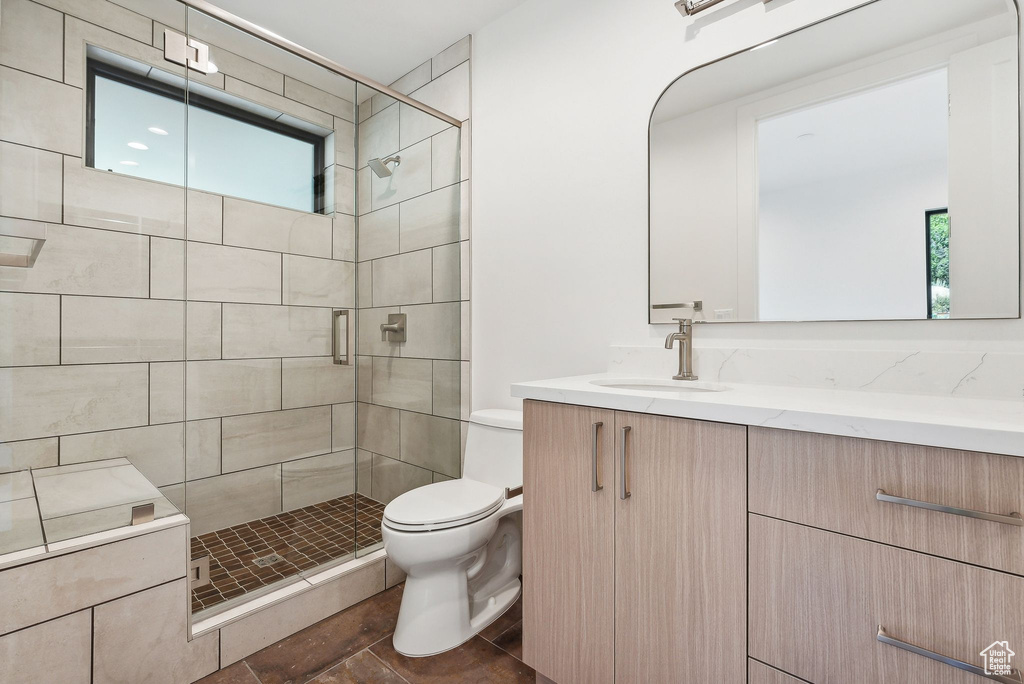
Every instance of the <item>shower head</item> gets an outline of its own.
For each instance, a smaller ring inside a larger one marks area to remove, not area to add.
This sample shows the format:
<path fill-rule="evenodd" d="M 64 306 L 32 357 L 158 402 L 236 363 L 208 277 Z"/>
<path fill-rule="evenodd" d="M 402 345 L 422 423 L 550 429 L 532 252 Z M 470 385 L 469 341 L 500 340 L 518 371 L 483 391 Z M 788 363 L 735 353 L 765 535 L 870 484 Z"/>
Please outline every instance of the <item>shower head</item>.
<path fill-rule="evenodd" d="M 376 158 L 369 160 L 368 165 L 379 178 L 385 178 L 391 176 L 393 172 L 392 169 L 387 166 L 390 163 L 394 162 L 396 168 L 401 162 L 401 157 L 397 155 L 394 155 L 383 160 Z"/>

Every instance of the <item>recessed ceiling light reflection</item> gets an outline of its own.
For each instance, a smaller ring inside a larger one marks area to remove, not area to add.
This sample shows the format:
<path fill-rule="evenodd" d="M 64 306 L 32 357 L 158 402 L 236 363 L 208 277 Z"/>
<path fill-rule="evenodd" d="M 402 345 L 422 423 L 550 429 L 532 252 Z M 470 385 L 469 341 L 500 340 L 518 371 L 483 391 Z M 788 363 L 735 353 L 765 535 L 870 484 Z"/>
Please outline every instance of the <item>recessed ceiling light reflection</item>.
<path fill-rule="evenodd" d="M 775 44 L 779 42 L 779 39 L 772 40 L 752 48 L 752 50 L 757 50 L 765 48 Z"/>
<path fill-rule="evenodd" d="M 168 135 L 167 131 L 161 128 L 153 126 L 148 128 L 149 132 L 159 135 Z"/>
<path fill-rule="evenodd" d="M 138 150 L 148 150 L 149 148 L 148 146 L 140 142 L 133 141 L 127 143 L 128 147 Z"/>
<path fill-rule="evenodd" d="M 125 160 L 127 161 L 121 161 L 120 164 L 122 165 L 134 167 L 139 165 L 139 163 L 135 161 L 129 161 Z"/>
<path fill-rule="evenodd" d="M 208 75 L 218 73 L 219 70 L 215 63 L 208 61 L 207 64 L 207 68 L 206 72 Z"/>

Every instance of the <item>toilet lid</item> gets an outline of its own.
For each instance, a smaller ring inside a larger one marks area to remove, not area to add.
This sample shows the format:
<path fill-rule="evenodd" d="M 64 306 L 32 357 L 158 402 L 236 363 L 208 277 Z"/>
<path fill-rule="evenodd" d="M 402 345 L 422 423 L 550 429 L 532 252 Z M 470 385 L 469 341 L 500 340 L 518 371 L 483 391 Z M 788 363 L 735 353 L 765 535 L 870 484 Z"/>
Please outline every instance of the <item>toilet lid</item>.
<path fill-rule="evenodd" d="M 410 526 L 426 526 L 436 529 L 440 526 L 452 526 L 466 524 L 489 514 L 501 506 L 504 496 L 503 490 L 485 483 L 464 478 L 436 483 L 414 489 L 399 496 L 385 507 L 384 518 L 403 527 Z"/>

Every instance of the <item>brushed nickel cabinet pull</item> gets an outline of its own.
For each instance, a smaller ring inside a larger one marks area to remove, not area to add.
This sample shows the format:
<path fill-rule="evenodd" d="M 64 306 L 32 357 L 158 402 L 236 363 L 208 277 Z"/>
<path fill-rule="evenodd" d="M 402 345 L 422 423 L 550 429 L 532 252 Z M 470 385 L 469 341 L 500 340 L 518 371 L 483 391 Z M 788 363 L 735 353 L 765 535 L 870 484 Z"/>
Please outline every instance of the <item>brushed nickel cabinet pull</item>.
<path fill-rule="evenodd" d="M 600 430 L 603 426 L 603 422 L 595 422 L 592 426 L 592 492 L 597 492 L 603 489 L 599 479 L 599 440 Z"/>
<path fill-rule="evenodd" d="M 890 495 L 882 489 L 878 489 L 875 498 L 879 501 L 920 508 L 933 511 L 1017 526 L 1024 526 L 1024 520 L 1019 513 L 1015 512 L 1007 514 L 997 514 L 948 506 Z"/>
<path fill-rule="evenodd" d="M 626 426 L 621 429 L 620 462 L 620 499 L 625 500 L 631 497 L 631 493 L 628 488 L 627 477 L 627 440 L 631 427 Z"/>
<path fill-rule="evenodd" d="M 923 648 L 897 639 L 889 635 L 881 624 L 879 625 L 876 638 L 880 642 L 936 661 L 987 679 L 1005 684 L 1023 684 L 1020 671 L 1014 668 L 1011 675 L 1003 675 L 987 674 L 985 669 Z"/>

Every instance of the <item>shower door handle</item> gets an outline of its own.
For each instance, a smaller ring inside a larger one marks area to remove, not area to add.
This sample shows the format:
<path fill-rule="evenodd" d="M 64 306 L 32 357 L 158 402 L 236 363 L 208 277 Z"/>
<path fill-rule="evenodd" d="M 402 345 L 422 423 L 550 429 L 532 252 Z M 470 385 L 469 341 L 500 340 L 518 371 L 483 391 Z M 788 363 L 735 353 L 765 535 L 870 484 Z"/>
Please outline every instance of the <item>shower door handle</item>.
<path fill-rule="evenodd" d="M 350 365 L 351 360 L 349 346 L 350 319 L 349 314 L 349 310 L 336 310 L 333 312 L 332 337 L 332 343 L 333 363 L 337 365 Z M 344 337 L 340 331 L 340 319 L 345 318 Z M 344 355 L 340 352 L 341 339 L 344 339 L 345 345 L 345 350 Z"/>

